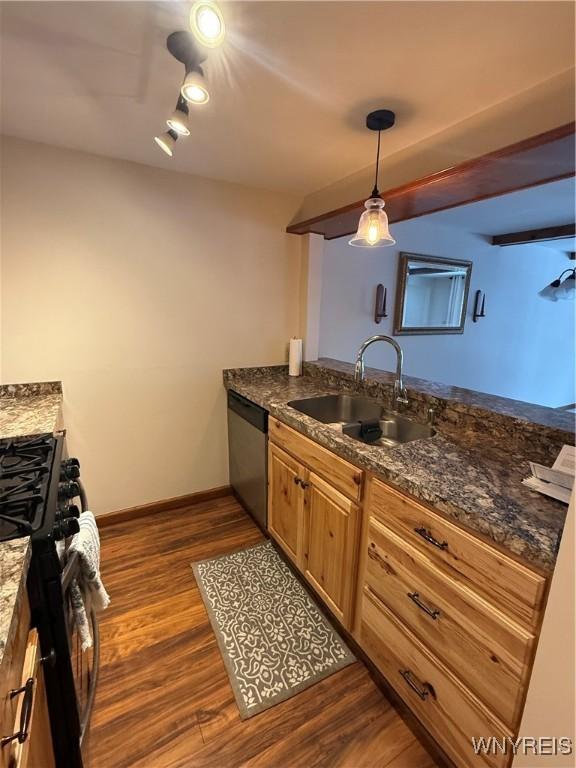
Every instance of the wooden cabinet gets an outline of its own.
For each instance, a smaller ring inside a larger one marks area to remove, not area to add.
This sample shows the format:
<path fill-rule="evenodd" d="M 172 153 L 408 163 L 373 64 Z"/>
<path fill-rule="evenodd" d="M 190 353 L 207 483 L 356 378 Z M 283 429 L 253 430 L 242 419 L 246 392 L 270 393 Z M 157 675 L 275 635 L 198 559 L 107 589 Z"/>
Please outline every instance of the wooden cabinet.
<path fill-rule="evenodd" d="M 308 472 L 302 465 L 285 452 L 270 442 L 268 456 L 268 530 L 293 562 L 301 568 L 303 560 L 303 524 L 305 484 Z"/>
<path fill-rule="evenodd" d="M 523 699 L 523 684 L 531 657 L 535 636 L 469 589 L 441 573 L 429 560 L 371 515 L 368 519 L 367 558 L 364 583 L 424 644 L 433 649 L 439 659 L 453 670 L 493 712 L 511 727 L 517 724 Z"/>
<path fill-rule="evenodd" d="M 471 694 L 458 678 L 429 652 L 428 648 L 406 629 L 402 624 L 367 588 L 363 596 L 361 631 L 361 644 L 386 678 L 442 747 L 458 768 L 504 768 L 508 762 L 508 756 L 502 754 L 474 756 L 471 737 L 494 736 L 501 740 L 512 736 L 511 731 L 505 726 Z"/>
<path fill-rule="evenodd" d="M 354 578 L 356 572 L 357 534 L 359 515 L 359 507 L 314 473 L 310 473 L 304 507 L 304 574 L 309 581 L 344 626 L 349 627 L 351 620 Z"/>
<path fill-rule="evenodd" d="M 474 756 L 471 738 L 486 734 L 513 739 L 517 734 L 536 645 L 547 584 L 545 576 L 519 562 L 415 500 L 372 477 L 364 515 L 354 635 L 363 648 L 457 766 L 509 766 L 511 752 L 498 756 Z"/>
<path fill-rule="evenodd" d="M 471 737 L 488 736 L 513 739 L 517 734 L 541 622 L 547 586 L 546 577 L 408 495 L 372 476 L 365 504 L 361 507 L 365 477 L 361 470 L 275 419 L 269 419 L 269 531 L 342 625 L 351 631 L 358 643 L 458 767 L 506 768 L 510 761 L 510 754 L 474 756 Z"/>
<path fill-rule="evenodd" d="M 356 582 L 360 508 L 356 502 L 361 495 L 363 472 L 279 422 L 271 419 L 268 461 L 268 531 L 341 623 L 347 628 L 351 627 L 354 604 L 354 589 Z"/>
<path fill-rule="evenodd" d="M 54 768 L 54 762 L 49 720 L 38 636 L 35 629 L 29 630 L 30 618 L 27 600 L 25 600 L 19 619 L 18 629 L 8 652 L 10 656 L 6 675 L 2 680 L 2 705 L 0 725 L 0 738 L 5 739 L 0 750 L 0 768 Z M 18 733 L 23 727 L 27 735 L 22 743 L 17 739 L 8 740 L 8 737 Z"/>
<path fill-rule="evenodd" d="M 478 592 L 529 627 L 538 625 L 545 592 L 546 581 L 545 577 L 504 554 L 491 545 L 447 520 L 410 497 L 395 490 L 374 478 L 370 485 L 369 512 L 382 520 L 387 527 L 398 533 L 400 537 L 420 551 L 455 581 Z"/>

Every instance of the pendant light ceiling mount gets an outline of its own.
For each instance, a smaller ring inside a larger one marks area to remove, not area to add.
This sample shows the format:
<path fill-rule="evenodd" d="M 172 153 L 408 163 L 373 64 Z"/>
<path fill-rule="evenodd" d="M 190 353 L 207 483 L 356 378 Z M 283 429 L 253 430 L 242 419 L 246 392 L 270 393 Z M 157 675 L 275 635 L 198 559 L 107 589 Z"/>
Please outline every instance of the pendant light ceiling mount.
<path fill-rule="evenodd" d="M 363 247 L 376 247 L 394 245 L 396 242 L 389 232 L 388 217 L 384 211 L 385 203 L 380 194 L 378 186 L 381 132 L 390 128 L 395 124 L 395 113 L 387 109 L 379 109 L 368 114 L 366 118 L 366 126 L 369 130 L 378 132 L 378 137 L 374 187 L 370 197 L 365 203 L 365 211 L 360 218 L 357 233 L 349 242 L 350 246 Z"/>
<path fill-rule="evenodd" d="M 386 109 L 381 109 L 369 113 L 366 118 L 366 127 L 373 131 L 384 131 L 394 126 L 395 122 L 395 114 L 393 111 Z"/>

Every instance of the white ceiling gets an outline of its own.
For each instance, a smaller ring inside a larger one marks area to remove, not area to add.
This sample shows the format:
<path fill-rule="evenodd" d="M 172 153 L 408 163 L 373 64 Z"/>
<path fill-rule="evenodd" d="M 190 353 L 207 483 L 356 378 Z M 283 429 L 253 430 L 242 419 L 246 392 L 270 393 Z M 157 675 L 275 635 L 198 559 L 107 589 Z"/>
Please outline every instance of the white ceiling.
<path fill-rule="evenodd" d="M 490 199 L 446 210 L 430 215 L 429 219 L 435 223 L 468 231 L 488 237 L 495 235 L 519 232 L 574 223 L 575 219 L 576 193 L 576 180 L 572 178 L 534 187 Z M 560 240 L 541 242 L 537 245 L 567 252 L 576 251 L 576 238 L 567 238 Z"/>
<path fill-rule="evenodd" d="M 398 123 L 383 139 L 383 154 L 393 153 L 573 66 L 574 5 L 566 2 L 222 2 L 229 30 L 225 47 L 211 53 L 204 69 L 211 80 L 211 102 L 193 114 L 191 137 L 179 141 L 173 160 L 165 157 L 152 141 L 175 104 L 184 68 L 167 53 L 164 40 L 171 31 L 186 28 L 189 3 L 180 2 L 2 2 L 1 128 L 6 134 L 229 181 L 306 194 L 371 164 L 375 138 L 362 126 L 366 112 L 379 106 L 397 110 Z"/>

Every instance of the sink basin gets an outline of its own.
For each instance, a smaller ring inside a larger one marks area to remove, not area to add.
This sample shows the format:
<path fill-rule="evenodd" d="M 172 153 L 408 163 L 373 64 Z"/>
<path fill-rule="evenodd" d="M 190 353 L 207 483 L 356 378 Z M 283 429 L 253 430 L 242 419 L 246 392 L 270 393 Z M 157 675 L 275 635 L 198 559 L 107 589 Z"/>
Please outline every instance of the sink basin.
<path fill-rule="evenodd" d="M 433 436 L 436 431 L 428 425 L 418 423 L 390 411 L 380 404 L 367 398 L 349 395 L 328 395 L 291 401 L 288 405 L 322 423 L 333 425 L 349 436 L 362 442 L 383 446 L 391 446 L 426 438 Z M 377 420 L 383 435 L 376 440 L 366 439 L 362 434 L 361 422 Z"/>

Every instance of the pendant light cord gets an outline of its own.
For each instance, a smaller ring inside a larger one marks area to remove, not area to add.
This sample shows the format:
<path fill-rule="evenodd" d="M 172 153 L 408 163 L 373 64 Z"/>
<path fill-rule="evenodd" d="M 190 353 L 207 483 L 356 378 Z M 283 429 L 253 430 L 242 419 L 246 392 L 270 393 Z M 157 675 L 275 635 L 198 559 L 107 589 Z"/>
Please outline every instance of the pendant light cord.
<path fill-rule="evenodd" d="M 380 148 L 381 130 L 378 131 L 377 152 L 374 189 L 371 194 L 372 198 L 376 197 L 380 197 L 380 193 L 378 187 L 379 166 Z"/>

